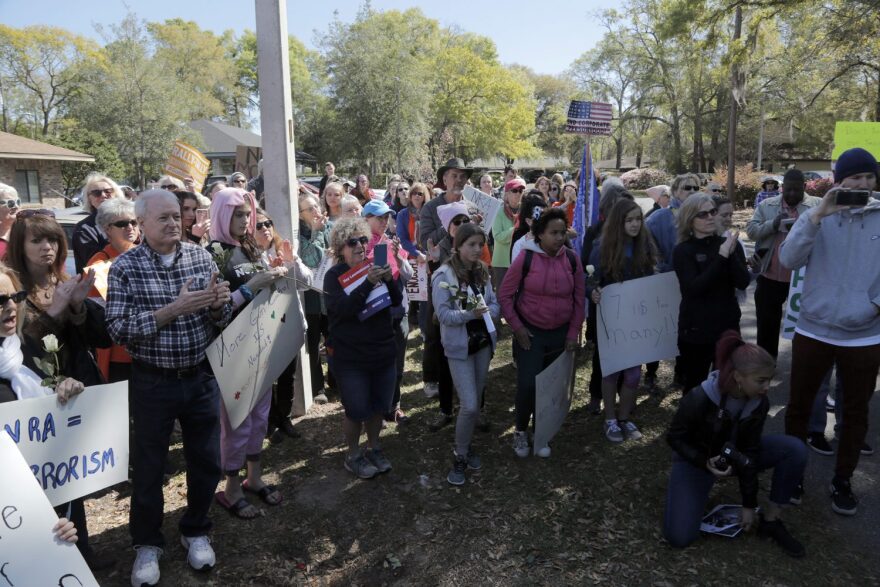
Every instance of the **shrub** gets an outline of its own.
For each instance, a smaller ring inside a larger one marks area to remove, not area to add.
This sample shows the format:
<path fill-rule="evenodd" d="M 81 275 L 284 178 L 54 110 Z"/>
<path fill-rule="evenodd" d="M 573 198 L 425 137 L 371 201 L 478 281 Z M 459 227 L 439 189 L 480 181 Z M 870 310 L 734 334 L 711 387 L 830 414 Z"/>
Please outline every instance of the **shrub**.
<path fill-rule="evenodd" d="M 818 197 L 822 197 L 829 191 L 833 184 L 832 178 L 822 178 L 806 182 L 806 192 L 810 195 Z"/>
<path fill-rule="evenodd" d="M 753 203 L 757 194 L 761 189 L 761 180 L 762 174 L 755 171 L 752 164 L 748 163 L 734 168 L 735 176 L 734 182 L 735 188 L 735 192 L 728 195 L 734 202 L 741 205 L 747 200 Z M 726 188 L 728 177 L 728 169 L 726 165 L 720 164 L 716 166 L 716 170 L 711 179 Z"/>
<path fill-rule="evenodd" d="M 653 186 L 661 184 L 668 184 L 670 180 L 669 174 L 661 170 L 652 168 L 640 168 L 628 171 L 622 174 L 620 178 L 626 188 L 631 189 L 646 189 Z"/>

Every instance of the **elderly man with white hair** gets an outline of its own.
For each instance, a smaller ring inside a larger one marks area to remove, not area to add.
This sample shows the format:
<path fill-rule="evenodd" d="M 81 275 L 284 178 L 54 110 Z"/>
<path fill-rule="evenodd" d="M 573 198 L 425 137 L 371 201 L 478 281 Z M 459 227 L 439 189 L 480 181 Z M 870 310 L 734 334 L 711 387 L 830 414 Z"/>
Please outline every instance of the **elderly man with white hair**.
<path fill-rule="evenodd" d="M 132 570 L 131 585 L 156 585 L 160 576 L 159 561 L 165 541 L 161 531 L 164 506 L 162 484 L 169 443 L 175 419 L 181 424 L 187 479 L 187 507 L 179 523 L 182 544 L 188 552 L 188 563 L 196 570 L 212 569 L 216 559 L 207 534 L 212 529 L 208 514 L 221 473 L 220 454 L 219 388 L 206 358 L 206 348 L 227 323 L 232 311 L 228 282 L 218 280 L 218 270 L 208 250 L 181 240 L 181 213 L 177 197 L 165 190 L 148 190 L 135 202 L 135 214 L 143 233 L 143 243 L 119 256 L 110 268 L 106 320 L 109 333 L 116 344 L 125 345 L 132 358 L 130 394 L 134 426 L 132 490 L 130 513 L 130 531 L 137 554 Z"/>

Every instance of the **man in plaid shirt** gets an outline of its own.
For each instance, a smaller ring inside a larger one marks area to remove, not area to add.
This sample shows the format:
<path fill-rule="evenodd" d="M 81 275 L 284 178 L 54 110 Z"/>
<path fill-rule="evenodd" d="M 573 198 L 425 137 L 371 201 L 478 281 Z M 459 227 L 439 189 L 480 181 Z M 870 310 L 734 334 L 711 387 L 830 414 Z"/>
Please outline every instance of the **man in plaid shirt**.
<path fill-rule="evenodd" d="M 156 585 L 159 579 L 159 561 L 165 541 L 161 531 L 164 505 L 162 487 L 166 459 L 175 418 L 181 425 L 187 472 L 187 509 L 180 521 L 181 542 L 188 552 L 188 563 L 197 570 L 209 570 L 216 561 L 207 534 L 211 527 L 208 511 L 221 475 L 219 437 L 219 388 L 205 356 L 205 349 L 229 320 L 232 310 L 228 282 L 218 280 L 218 271 L 209 252 L 195 245 L 181 241 L 181 215 L 177 197 L 165 190 L 150 190 L 138 197 L 135 210 L 145 242 L 114 260 L 109 276 L 106 318 L 109 333 L 117 344 L 125 345 L 133 360 L 130 382 L 131 413 L 134 421 L 133 466 L 133 488 L 130 512 L 130 531 L 137 554 L 131 577 L 133 585 Z"/>

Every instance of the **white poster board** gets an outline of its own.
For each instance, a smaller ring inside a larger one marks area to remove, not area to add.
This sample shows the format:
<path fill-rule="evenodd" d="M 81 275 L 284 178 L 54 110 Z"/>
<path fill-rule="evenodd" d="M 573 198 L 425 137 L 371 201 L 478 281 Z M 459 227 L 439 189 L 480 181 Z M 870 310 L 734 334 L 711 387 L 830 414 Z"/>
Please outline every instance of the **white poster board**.
<path fill-rule="evenodd" d="M 428 286 L 427 261 L 419 261 L 416 259 L 409 259 L 408 261 L 413 270 L 413 275 L 406 285 L 407 295 L 410 301 L 428 301 Z"/>
<path fill-rule="evenodd" d="M 328 270 L 335 265 L 335 258 L 329 251 L 325 251 L 321 261 L 318 266 L 313 270 L 313 279 L 310 288 L 320 293 L 324 293 L 323 287 L 324 285 L 324 278 Z"/>
<path fill-rule="evenodd" d="M 5 475 L 0 486 L 0 586 L 22 587 L 27 586 L 98 587 L 98 584 L 75 545 L 56 538 L 52 530 L 58 519 L 47 498 L 35 481 L 27 463 L 16 448 L 16 444 L 5 431 L 0 430 L 0 467 Z"/>
<path fill-rule="evenodd" d="M 292 280 L 279 280 L 270 288 L 263 288 L 207 348 L 206 354 L 215 374 L 232 427 L 237 428 L 294 358 L 303 344 L 305 331 L 295 284 Z"/>
<path fill-rule="evenodd" d="M 603 287 L 597 318 L 597 333 L 600 360 L 603 375 L 609 375 L 630 367 L 677 356 L 678 318 L 681 296 L 677 277 L 674 272 L 667 272 Z"/>
<path fill-rule="evenodd" d="M 128 381 L 117 383 L 89 387 L 62 406 L 55 395 L 0 404 L 0 431 L 5 431 L 17 446 L 53 507 L 128 480 L 129 444 Z"/>
<path fill-rule="evenodd" d="M 574 352 L 563 352 L 555 361 L 536 376 L 536 393 L 534 447 L 537 449 L 545 447 L 560 429 L 569 411 L 574 388 Z"/>
<path fill-rule="evenodd" d="M 797 323 L 799 319 L 801 297 L 802 297 L 806 272 L 806 265 L 792 272 L 788 297 L 786 301 L 783 319 L 782 337 L 788 340 L 792 340 L 794 336 Z"/>
<path fill-rule="evenodd" d="M 497 215 L 503 205 L 502 201 L 471 186 L 465 186 L 463 193 L 463 199 L 472 214 L 477 213 L 482 216 L 481 228 L 487 236 L 491 230 Z"/>

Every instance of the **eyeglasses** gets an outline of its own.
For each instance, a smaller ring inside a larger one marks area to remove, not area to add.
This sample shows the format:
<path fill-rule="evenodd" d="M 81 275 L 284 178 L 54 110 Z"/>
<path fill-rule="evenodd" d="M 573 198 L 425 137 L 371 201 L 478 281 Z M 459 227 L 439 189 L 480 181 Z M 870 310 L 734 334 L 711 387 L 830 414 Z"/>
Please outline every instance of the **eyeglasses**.
<path fill-rule="evenodd" d="M 232 183 L 247 183 L 247 180 L 243 178 L 240 178 L 233 180 Z"/>
<path fill-rule="evenodd" d="M 398 187 L 397 190 L 399 192 L 405 192 L 409 190 L 409 187 L 403 186 L 405 187 Z"/>
<path fill-rule="evenodd" d="M 712 193 L 721 194 L 725 193 L 725 191 L 723 189 L 719 188 L 713 188 L 711 191 Z"/>
<path fill-rule="evenodd" d="M 10 300 L 17 304 L 23 302 L 27 297 L 27 291 L 19 291 L 9 295 L 0 295 L 0 306 L 6 306 Z"/>
<path fill-rule="evenodd" d="M 106 188 L 104 189 L 95 189 L 88 192 L 89 195 L 95 197 L 99 197 L 103 195 L 109 197 L 113 195 L 114 191 L 112 188 Z M 166 186 L 162 186 L 164 190 L 167 189 Z"/>
<path fill-rule="evenodd" d="M 513 193 L 523 193 L 525 189 L 525 187 L 521 187 L 517 188 L 514 188 L 510 190 L 509 191 Z"/>
<path fill-rule="evenodd" d="M 558 187 L 554 185 L 555 186 L 551 186 L 550 191 L 559 191 L 559 189 Z"/>
<path fill-rule="evenodd" d="M 55 214 L 52 210 L 44 209 L 28 209 L 22 210 L 16 215 L 16 220 L 25 219 L 30 218 L 36 216 L 46 216 L 55 219 Z"/>
<path fill-rule="evenodd" d="M 345 244 L 350 247 L 353 248 L 359 244 L 364 246 L 369 242 L 369 238 L 365 236 L 359 237 L 354 237 L 347 239 Z"/>
<path fill-rule="evenodd" d="M 19 208 L 21 203 L 20 199 L 10 199 L 8 200 L 0 200 L 0 207 L 4 206 L 4 205 L 10 209 Z"/>
<path fill-rule="evenodd" d="M 273 221 L 271 220 L 267 220 L 262 222 L 257 222 L 255 225 L 256 230 L 260 230 L 264 228 L 269 228 L 273 227 Z"/>
<path fill-rule="evenodd" d="M 710 217 L 716 216 L 718 212 L 718 208 L 713 208 L 707 211 L 701 211 L 696 214 L 695 217 L 704 220 Z"/>
<path fill-rule="evenodd" d="M 166 190 L 173 191 L 179 189 L 175 184 L 167 184 L 165 185 L 161 185 L 160 188 Z"/>
<path fill-rule="evenodd" d="M 426 199 L 427 195 L 426 193 L 420 192 L 417 191 L 410 194 L 411 197 L 418 196 L 425 197 Z"/>
<path fill-rule="evenodd" d="M 129 226 L 137 226 L 138 222 L 136 219 L 132 219 L 128 220 L 121 220 L 111 223 L 112 226 L 119 228 L 125 228 Z"/>
<path fill-rule="evenodd" d="M 698 186 L 688 185 L 684 185 L 686 186 L 681 186 L 679 189 L 686 191 L 698 191 L 700 188 Z"/>
<path fill-rule="evenodd" d="M 452 224 L 456 226 L 460 226 L 462 224 L 466 224 L 471 222 L 471 221 L 469 217 L 461 216 L 463 217 L 458 217 L 452 220 Z"/>

